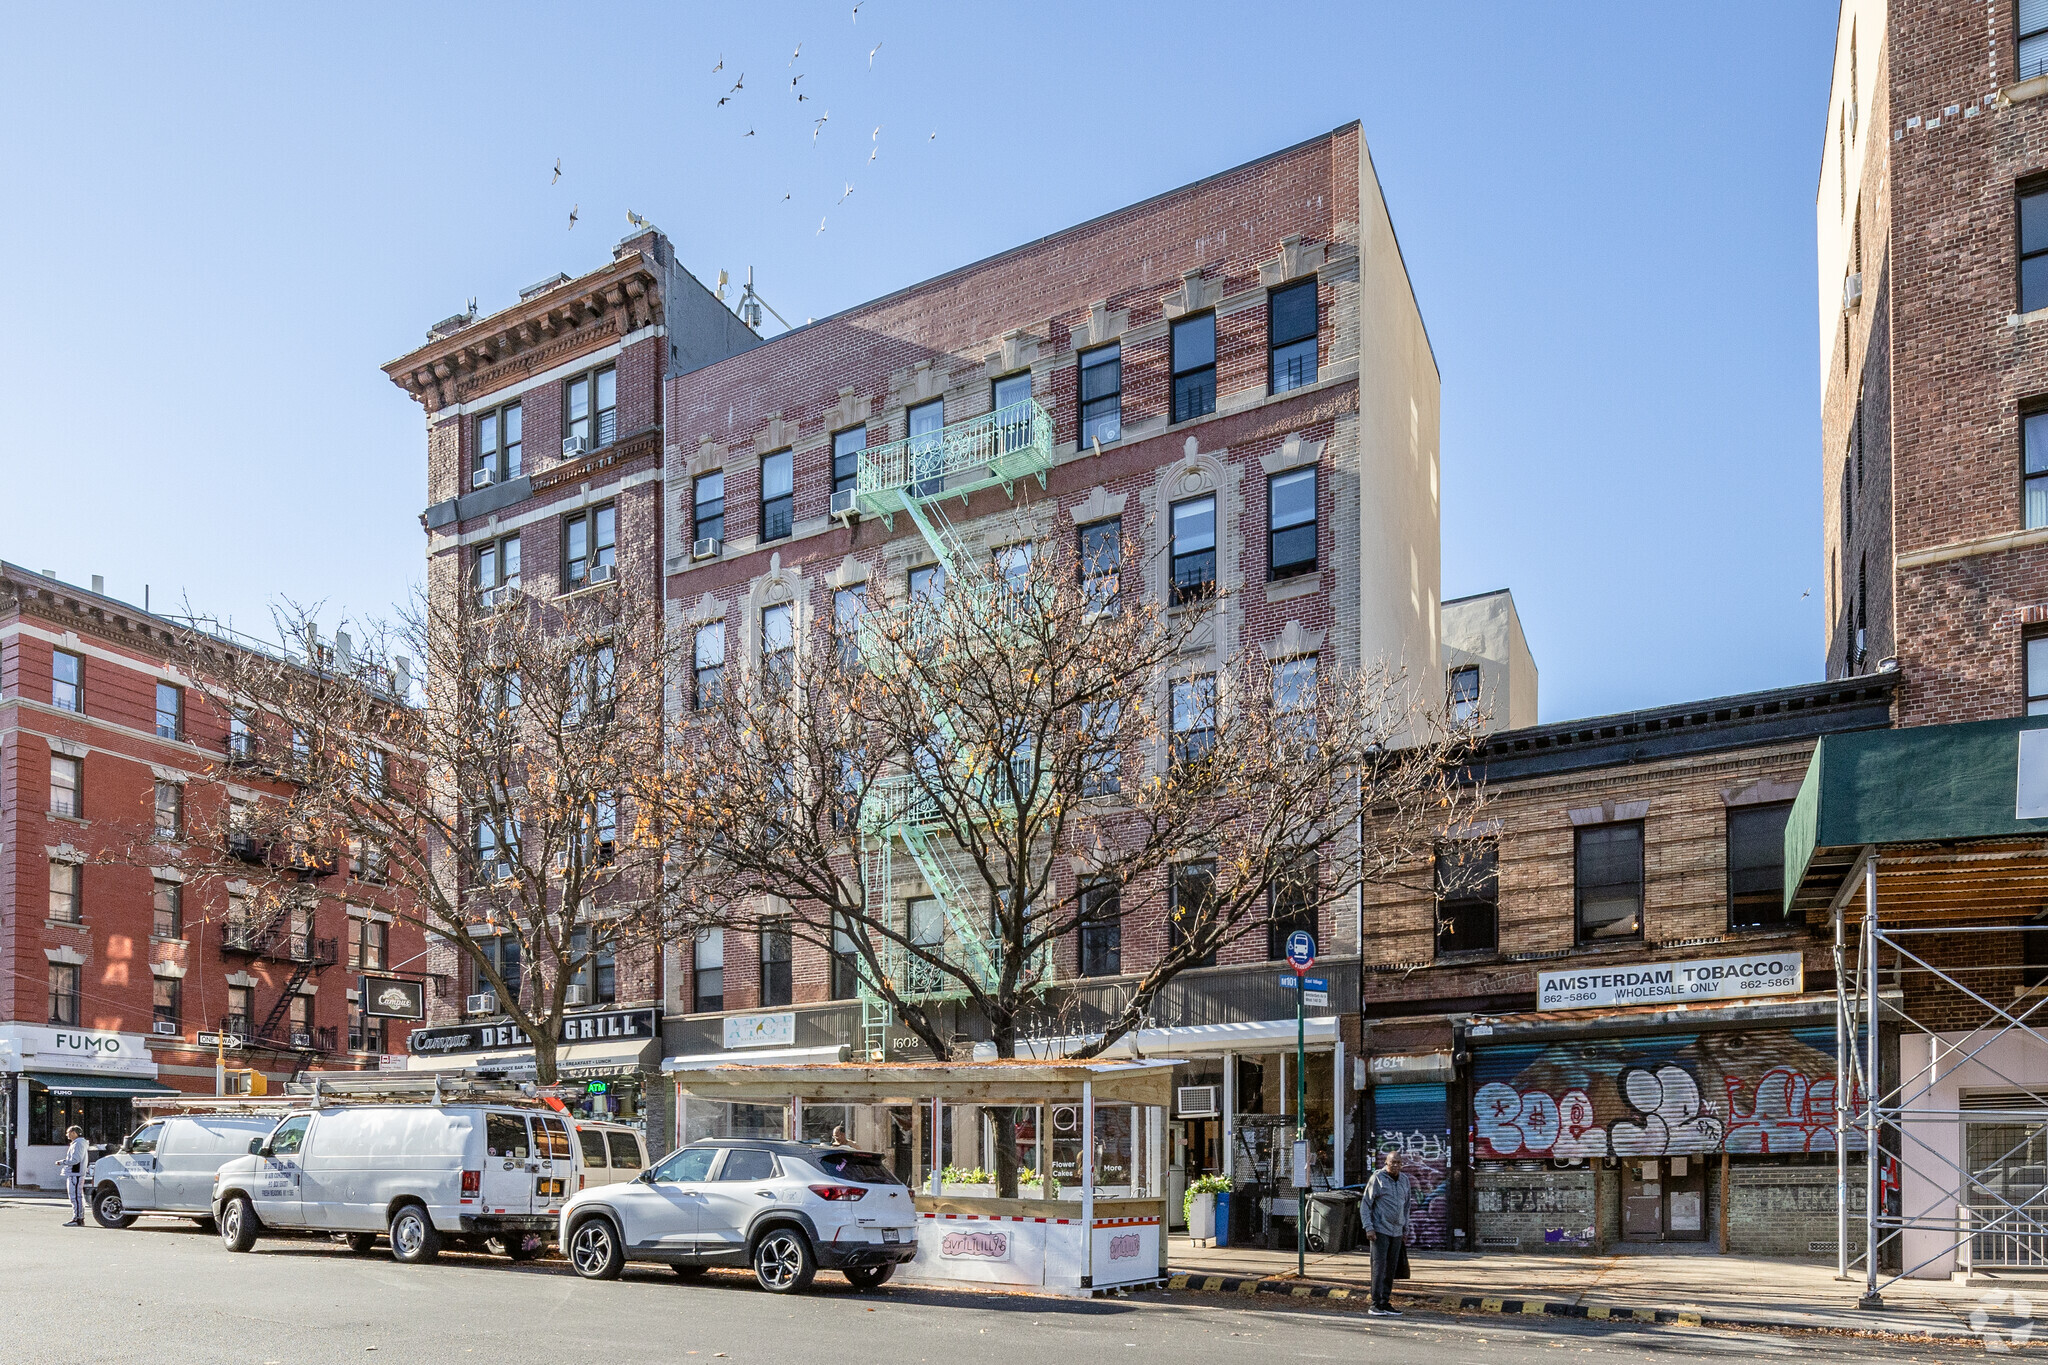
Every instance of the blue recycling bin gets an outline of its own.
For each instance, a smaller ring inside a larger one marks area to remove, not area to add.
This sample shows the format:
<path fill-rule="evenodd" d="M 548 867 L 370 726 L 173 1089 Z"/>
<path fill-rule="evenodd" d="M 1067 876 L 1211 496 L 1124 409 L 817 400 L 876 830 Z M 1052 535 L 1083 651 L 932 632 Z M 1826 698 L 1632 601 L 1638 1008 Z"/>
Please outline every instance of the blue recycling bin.
<path fill-rule="evenodd" d="M 1226 1191 L 1218 1191 L 1215 1196 L 1215 1242 L 1217 1246 L 1227 1246 L 1229 1242 L 1229 1203 L 1232 1195 Z"/>

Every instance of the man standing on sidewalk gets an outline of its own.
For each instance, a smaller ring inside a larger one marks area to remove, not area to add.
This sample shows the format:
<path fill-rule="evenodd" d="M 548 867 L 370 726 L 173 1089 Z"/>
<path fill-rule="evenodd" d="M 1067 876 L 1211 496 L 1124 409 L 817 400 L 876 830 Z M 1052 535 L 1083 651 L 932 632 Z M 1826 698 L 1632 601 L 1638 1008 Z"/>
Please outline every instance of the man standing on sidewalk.
<path fill-rule="evenodd" d="M 1390 1302 L 1394 1280 L 1409 1277 L 1405 1241 L 1411 1206 L 1415 1198 L 1414 1180 L 1403 1172 L 1404 1160 L 1400 1150 L 1388 1151 L 1383 1167 L 1369 1178 L 1363 1197 L 1363 1220 L 1371 1235 L 1372 1277 L 1372 1302 L 1369 1315 L 1400 1315 Z"/>
<path fill-rule="evenodd" d="M 73 1218 L 63 1226 L 83 1226 L 85 1211 L 85 1188 L 90 1159 L 90 1150 L 80 1127 L 75 1125 L 67 1128 L 68 1147 L 58 1163 L 64 1176 L 66 1191 L 72 1206 Z"/>

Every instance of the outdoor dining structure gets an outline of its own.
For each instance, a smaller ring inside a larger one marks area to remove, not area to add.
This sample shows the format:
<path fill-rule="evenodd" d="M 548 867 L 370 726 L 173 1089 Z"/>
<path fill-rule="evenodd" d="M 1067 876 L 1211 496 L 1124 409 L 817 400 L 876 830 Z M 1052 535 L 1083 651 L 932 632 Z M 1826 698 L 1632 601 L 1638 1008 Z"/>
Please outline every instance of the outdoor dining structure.
<path fill-rule="evenodd" d="M 1072 1061 L 1054 1059 L 961 1062 L 722 1064 L 678 1071 L 684 1133 L 689 1135 L 691 1109 L 713 1108 L 756 1135 L 830 1141 L 836 1128 L 850 1146 L 876 1151 L 913 1187 L 919 1223 L 917 1256 L 898 1275 L 920 1283 L 1017 1284 L 1079 1295 L 1157 1282 L 1166 1275 L 1165 1118 L 1170 1101 L 1174 1060 Z M 999 1198 L 992 1171 L 996 1115 L 1006 1109 L 1014 1121 L 1023 1176 L 1018 1198 Z"/>

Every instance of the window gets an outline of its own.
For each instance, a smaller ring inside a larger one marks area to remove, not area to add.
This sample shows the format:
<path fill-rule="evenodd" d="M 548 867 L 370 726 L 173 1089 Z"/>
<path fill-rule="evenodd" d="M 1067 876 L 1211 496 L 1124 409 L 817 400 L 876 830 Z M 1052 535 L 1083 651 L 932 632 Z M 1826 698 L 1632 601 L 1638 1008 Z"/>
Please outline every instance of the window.
<path fill-rule="evenodd" d="M 1314 740 L 1317 726 L 1317 655 L 1306 655 L 1283 660 L 1274 665 L 1272 676 L 1273 703 L 1281 732 L 1302 740 Z"/>
<path fill-rule="evenodd" d="M 182 885 L 174 881 L 158 879 L 153 882 L 153 911 L 152 936 L 161 939 L 175 940 L 182 938 Z"/>
<path fill-rule="evenodd" d="M 155 1032 L 175 1034 L 180 1031 L 181 1015 L 181 978 L 158 975 L 153 982 L 153 1022 L 156 1026 Z"/>
<path fill-rule="evenodd" d="M 1079 553 L 1083 586 L 1091 611 L 1114 611 L 1117 598 L 1121 560 L 1121 518 L 1111 518 L 1078 528 Z"/>
<path fill-rule="evenodd" d="M 2026 415 L 2023 420 L 2024 442 L 2024 466 L 2023 477 L 2025 526 L 2030 529 L 2048 526 L 2048 409 Z"/>
<path fill-rule="evenodd" d="M 517 842 L 516 822 L 505 821 L 506 828 L 501 831 L 498 820 L 480 812 L 476 818 L 475 838 L 479 878 L 485 883 L 508 879 L 516 874 Z"/>
<path fill-rule="evenodd" d="M 1763 928 L 1783 923 L 1784 834 L 1791 803 L 1729 807 L 1726 822 L 1729 925 L 1731 929 Z"/>
<path fill-rule="evenodd" d="M 1579 828 L 1575 843 L 1575 867 L 1577 942 L 1581 944 L 1642 937 L 1643 864 L 1643 825 L 1631 822 Z"/>
<path fill-rule="evenodd" d="M 1084 977 L 1114 976 L 1121 973 L 1120 930 L 1120 897 L 1117 887 L 1105 885 L 1085 888 L 1081 893 L 1079 943 L 1079 974 Z"/>
<path fill-rule="evenodd" d="M 697 627 L 694 644 L 693 708 L 701 710 L 715 706 L 722 700 L 722 682 L 725 659 L 725 626 L 722 620 Z"/>
<path fill-rule="evenodd" d="M 154 831 L 156 839 L 179 840 L 183 833 L 183 785 L 174 782 L 159 780 L 155 784 L 154 807 Z"/>
<path fill-rule="evenodd" d="M 936 563 L 911 569 L 908 575 L 908 588 L 913 604 L 924 599 L 935 599 L 943 592 L 946 580 L 944 565 Z"/>
<path fill-rule="evenodd" d="M 757 1181 L 774 1179 L 776 1172 L 775 1157 L 766 1150 L 735 1148 L 729 1150 L 719 1176 L 720 1181 Z"/>
<path fill-rule="evenodd" d="M 564 526 L 564 581 L 566 588 L 572 589 L 610 578 L 615 565 L 616 509 L 609 504 L 569 517 Z"/>
<path fill-rule="evenodd" d="M 49 893 L 48 918 L 54 921 L 73 923 L 82 923 L 81 869 L 79 864 L 53 859 L 49 864 Z"/>
<path fill-rule="evenodd" d="M 349 966 L 361 970 L 382 970 L 387 966 L 389 925 L 365 917 L 351 920 Z"/>
<path fill-rule="evenodd" d="M 1106 701 L 1083 703 L 1080 716 L 1080 728 L 1091 741 L 1091 747 L 1085 756 L 1082 789 L 1082 796 L 1114 795 L 1121 792 L 1121 752 L 1118 746 L 1118 731 L 1120 723 L 1120 700 L 1112 699 Z"/>
<path fill-rule="evenodd" d="M 1111 443 L 1121 438 L 1120 404 L 1121 382 L 1120 344 L 1113 343 L 1081 355 L 1079 362 L 1080 429 L 1079 444 L 1084 450 L 1097 443 Z"/>
<path fill-rule="evenodd" d="M 1206 863 L 1179 865 L 1170 871 L 1170 951 L 1178 951 L 1186 944 L 1201 941 L 1202 935 L 1214 932 L 1214 888 L 1213 867 Z M 1203 951 L 1187 964 L 1194 966 L 1215 966 L 1216 946 L 1212 939 Z"/>
<path fill-rule="evenodd" d="M 915 496 L 927 496 L 938 493 L 943 487 L 944 463 L 944 447 L 943 430 L 945 423 L 944 400 L 939 398 L 909 409 L 907 414 L 909 445 L 907 452 L 914 477 L 910 492 Z"/>
<path fill-rule="evenodd" d="M 519 535 L 512 535 L 478 547 L 475 563 L 475 586 L 480 594 L 500 588 L 519 588 L 521 575 L 521 544 Z"/>
<path fill-rule="evenodd" d="M 224 940 L 237 946 L 246 946 L 250 940 L 250 930 L 247 898 L 242 894 L 230 893 L 227 900 L 227 906 L 222 928 Z"/>
<path fill-rule="evenodd" d="M 724 540 L 724 476 L 722 471 L 715 471 L 696 477 L 692 487 L 692 516 L 693 536 L 698 539 Z"/>
<path fill-rule="evenodd" d="M 760 499 L 759 537 L 762 542 L 788 537 L 793 530 L 793 456 L 791 451 L 785 450 L 762 458 L 760 469 Z"/>
<path fill-rule="evenodd" d="M 858 667 L 860 660 L 859 627 L 867 602 L 867 588 L 864 583 L 845 588 L 834 592 L 834 624 L 837 637 L 838 656 L 841 667 L 850 671 Z"/>
<path fill-rule="evenodd" d="M 364 1018 L 357 1012 L 351 1012 L 349 1028 L 349 1051 L 360 1053 L 383 1053 L 388 1051 L 386 1027 L 387 1020 L 378 1017 Z"/>
<path fill-rule="evenodd" d="M 1007 589 L 1012 593 L 1022 592 L 1029 584 L 1031 571 L 1035 555 L 1035 543 L 1028 541 L 998 548 L 993 557 L 995 566 Z"/>
<path fill-rule="evenodd" d="M 833 477 L 832 486 L 834 493 L 854 489 L 857 484 L 860 453 L 865 449 L 867 434 L 865 425 L 836 433 L 833 437 Z"/>
<path fill-rule="evenodd" d="M 761 1006 L 786 1006 L 792 1003 L 791 954 L 792 941 L 791 928 L 786 920 L 765 925 L 760 937 L 761 983 Z"/>
<path fill-rule="evenodd" d="M 504 982 L 510 997 L 509 1002 L 500 1002 L 501 1009 L 508 1003 L 515 1003 L 520 999 L 523 987 L 522 947 L 520 938 L 513 934 L 504 934 L 476 941 L 483 955 Z M 479 972 L 477 984 L 480 988 L 496 989 L 488 986 L 488 978 Z"/>
<path fill-rule="evenodd" d="M 49 1022 L 53 1025 L 77 1027 L 80 1022 L 81 980 L 82 968 L 77 964 L 49 963 L 48 968 L 48 1002 Z"/>
<path fill-rule="evenodd" d="M 2025 698 L 2025 713 L 2030 716 L 2048 714 L 2048 634 L 2030 635 L 2024 642 Z"/>
<path fill-rule="evenodd" d="M 246 762 L 254 756 L 254 739 L 246 717 L 238 713 L 229 716 L 226 752 L 232 762 Z"/>
<path fill-rule="evenodd" d="M 228 1004 L 228 1014 L 225 1022 L 225 1032 L 247 1039 L 251 1031 L 254 997 L 253 986 L 230 985 L 227 992 Z"/>
<path fill-rule="evenodd" d="M 713 928 L 699 931 L 695 939 L 693 964 L 694 994 L 694 1012 L 719 1012 L 724 1008 L 723 976 L 724 962 L 722 929 Z"/>
<path fill-rule="evenodd" d="M 525 1118 L 521 1115 L 486 1112 L 486 1156 L 524 1160 L 530 1156 L 529 1135 Z"/>
<path fill-rule="evenodd" d="M 588 1001 L 593 1004 L 611 1004 L 616 998 L 615 945 L 609 941 L 594 950 L 589 948 L 589 932 L 579 928 L 571 934 L 570 951 L 573 959 L 582 958 L 581 965 L 576 967 L 571 977 L 571 983 L 585 988 Z"/>
<path fill-rule="evenodd" d="M 2016 79 L 2023 80 L 2048 72 L 2048 6 L 2022 0 L 2017 7 L 2018 29 L 2018 68 Z"/>
<path fill-rule="evenodd" d="M 1435 851 L 1436 932 L 1435 949 L 1437 956 L 1469 952 L 1492 952 L 1497 950 L 1498 914 L 1498 846 L 1490 837 L 1449 841 L 1439 844 Z"/>
<path fill-rule="evenodd" d="M 1268 927 L 1268 961 L 1277 961 L 1286 959 L 1288 939 L 1296 931 L 1306 932 L 1320 944 L 1318 905 L 1319 876 L 1316 860 L 1311 856 L 1297 858 L 1269 887 L 1267 895 Z"/>
<path fill-rule="evenodd" d="M 1194 762 L 1205 758 L 1215 746 L 1216 674 L 1204 674 L 1171 683 L 1172 760 L 1176 763 Z"/>
<path fill-rule="evenodd" d="M 611 444 L 616 436 L 616 368 L 608 367 L 567 381 L 566 389 L 564 437 L 570 439 L 582 438 L 586 449 L 596 449 Z"/>
<path fill-rule="evenodd" d="M 1470 723 L 1478 714 L 1480 705 L 1480 669 L 1476 666 L 1463 666 L 1450 671 L 1447 692 L 1447 702 L 1454 722 L 1460 724 Z"/>
<path fill-rule="evenodd" d="M 158 736 L 173 740 L 183 739 L 182 720 L 183 716 L 182 691 L 178 686 L 159 682 L 155 690 L 155 731 Z"/>
<path fill-rule="evenodd" d="M 1033 433 L 1033 414 L 1028 407 L 1032 392 L 1031 375 L 1028 371 L 998 379 L 992 382 L 992 411 L 998 415 L 1001 422 L 1001 448 L 1007 452 L 1029 446 Z"/>
<path fill-rule="evenodd" d="M 1173 603 L 1179 605 L 1212 595 L 1216 586 L 1216 497 L 1211 495 L 1174 504 L 1171 509 L 1172 531 L 1171 575 Z"/>
<path fill-rule="evenodd" d="M 366 794 L 379 797 L 391 795 L 392 790 L 390 783 L 389 758 L 384 750 L 367 747 L 362 753 L 360 761 L 363 788 Z M 507 691 L 516 695 L 516 686 L 509 685 L 509 678 L 500 674 L 500 681 Z M 507 695 L 508 711 L 512 697 Z"/>
<path fill-rule="evenodd" d="M 2019 287 L 2021 312 L 2029 312 L 2048 306 L 2048 185 L 2023 193 L 2020 199 L 2020 274 Z"/>
<path fill-rule="evenodd" d="M 289 1025 L 290 1041 L 295 1045 L 303 1046 L 312 1039 L 314 998 L 299 993 L 291 997 L 289 1004 Z"/>
<path fill-rule="evenodd" d="M 614 791 L 597 794 L 592 800 L 589 817 L 590 845 L 587 856 L 594 866 L 608 866 L 616 859 L 619 821 L 617 795 Z"/>
<path fill-rule="evenodd" d="M 50 760 L 50 814 L 74 818 L 83 818 L 82 795 L 82 759 L 52 753 Z"/>
<path fill-rule="evenodd" d="M 905 965 L 911 989 L 920 993 L 943 989 L 944 973 L 939 964 L 945 960 L 945 915 L 940 901 L 935 897 L 919 897 L 906 900 L 904 932 L 913 951 Z"/>
<path fill-rule="evenodd" d="M 83 711 L 82 656 L 59 650 L 52 654 L 52 705 L 58 708 L 78 712 Z"/>
<path fill-rule="evenodd" d="M 638 1143 L 633 1134 L 609 1130 L 601 1135 L 609 1141 L 610 1168 L 637 1171 L 642 1167 Z"/>
<path fill-rule="evenodd" d="M 793 630 L 793 604 L 785 602 L 763 608 L 760 617 L 763 686 L 778 691 L 787 689 L 794 681 L 795 649 Z"/>
<path fill-rule="evenodd" d="M 1171 355 L 1173 402 L 1172 421 L 1179 423 L 1211 413 L 1215 407 L 1215 317 L 1213 313 L 1204 314 L 1174 322 L 1171 328 Z"/>
<path fill-rule="evenodd" d="M 514 403 L 476 416 L 474 470 L 490 470 L 496 482 L 520 477 L 523 464 L 523 429 L 521 404 Z"/>
<path fill-rule="evenodd" d="M 1316 382 L 1317 375 L 1318 289 L 1316 280 L 1311 279 L 1274 291 L 1269 297 L 1270 392 L 1278 394 Z"/>
<path fill-rule="evenodd" d="M 382 884 L 388 875 L 388 853 L 381 843 L 365 836 L 361 841 L 352 864 L 351 874 L 355 881 L 367 884 Z"/>
<path fill-rule="evenodd" d="M 854 999 L 858 992 L 860 960 L 858 947 L 851 932 L 850 923 L 845 917 L 835 913 L 833 920 L 830 981 L 831 998 L 835 1000 Z"/>
<path fill-rule="evenodd" d="M 564 727 L 576 727 L 586 723 L 607 724 L 612 718 L 611 706 L 615 689 L 615 653 L 613 645 L 605 644 L 570 660 L 570 692 L 564 710 L 563 721 Z"/>
<path fill-rule="evenodd" d="M 1272 475 L 1268 481 L 1269 579 L 1277 580 L 1315 572 L 1317 567 L 1317 470 L 1313 466 Z"/>

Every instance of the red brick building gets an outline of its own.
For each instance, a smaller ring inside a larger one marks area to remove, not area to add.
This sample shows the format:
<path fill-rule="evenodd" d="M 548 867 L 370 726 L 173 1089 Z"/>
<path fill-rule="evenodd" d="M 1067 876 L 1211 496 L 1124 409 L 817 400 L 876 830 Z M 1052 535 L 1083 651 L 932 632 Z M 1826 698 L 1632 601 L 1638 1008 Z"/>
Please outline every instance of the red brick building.
<path fill-rule="evenodd" d="M 298 1070 L 376 1067 L 380 1054 L 404 1050 L 407 1024 L 361 1020 L 354 987 L 358 971 L 420 970 L 423 939 L 400 918 L 377 871 L 344 855 L 328 873 L 307 878 L 308 906 L 269 932 L 236 926 L 234 879 L 193 871 L 210 860 L 187 851 L 187 840 L 217 827 L 223 802 L 261 799 L 276 780 L 235 761 L 226 711 L 175 665 L 174 635 L 187 627 L 108 596 L 0 562 L 0 929 L 0 1080 L 5 1080 L 4 1155 L 21 1183 L 51 1185 L 64 1127 L 79 1122 L 94 1142 L 118 1141 L 131 1129 L 131 1099 L 164 1090 L 215 1094 L 218 1032 L 240 1040 L 226 1065 L 261 1072 L 273 1090 Z"/>

